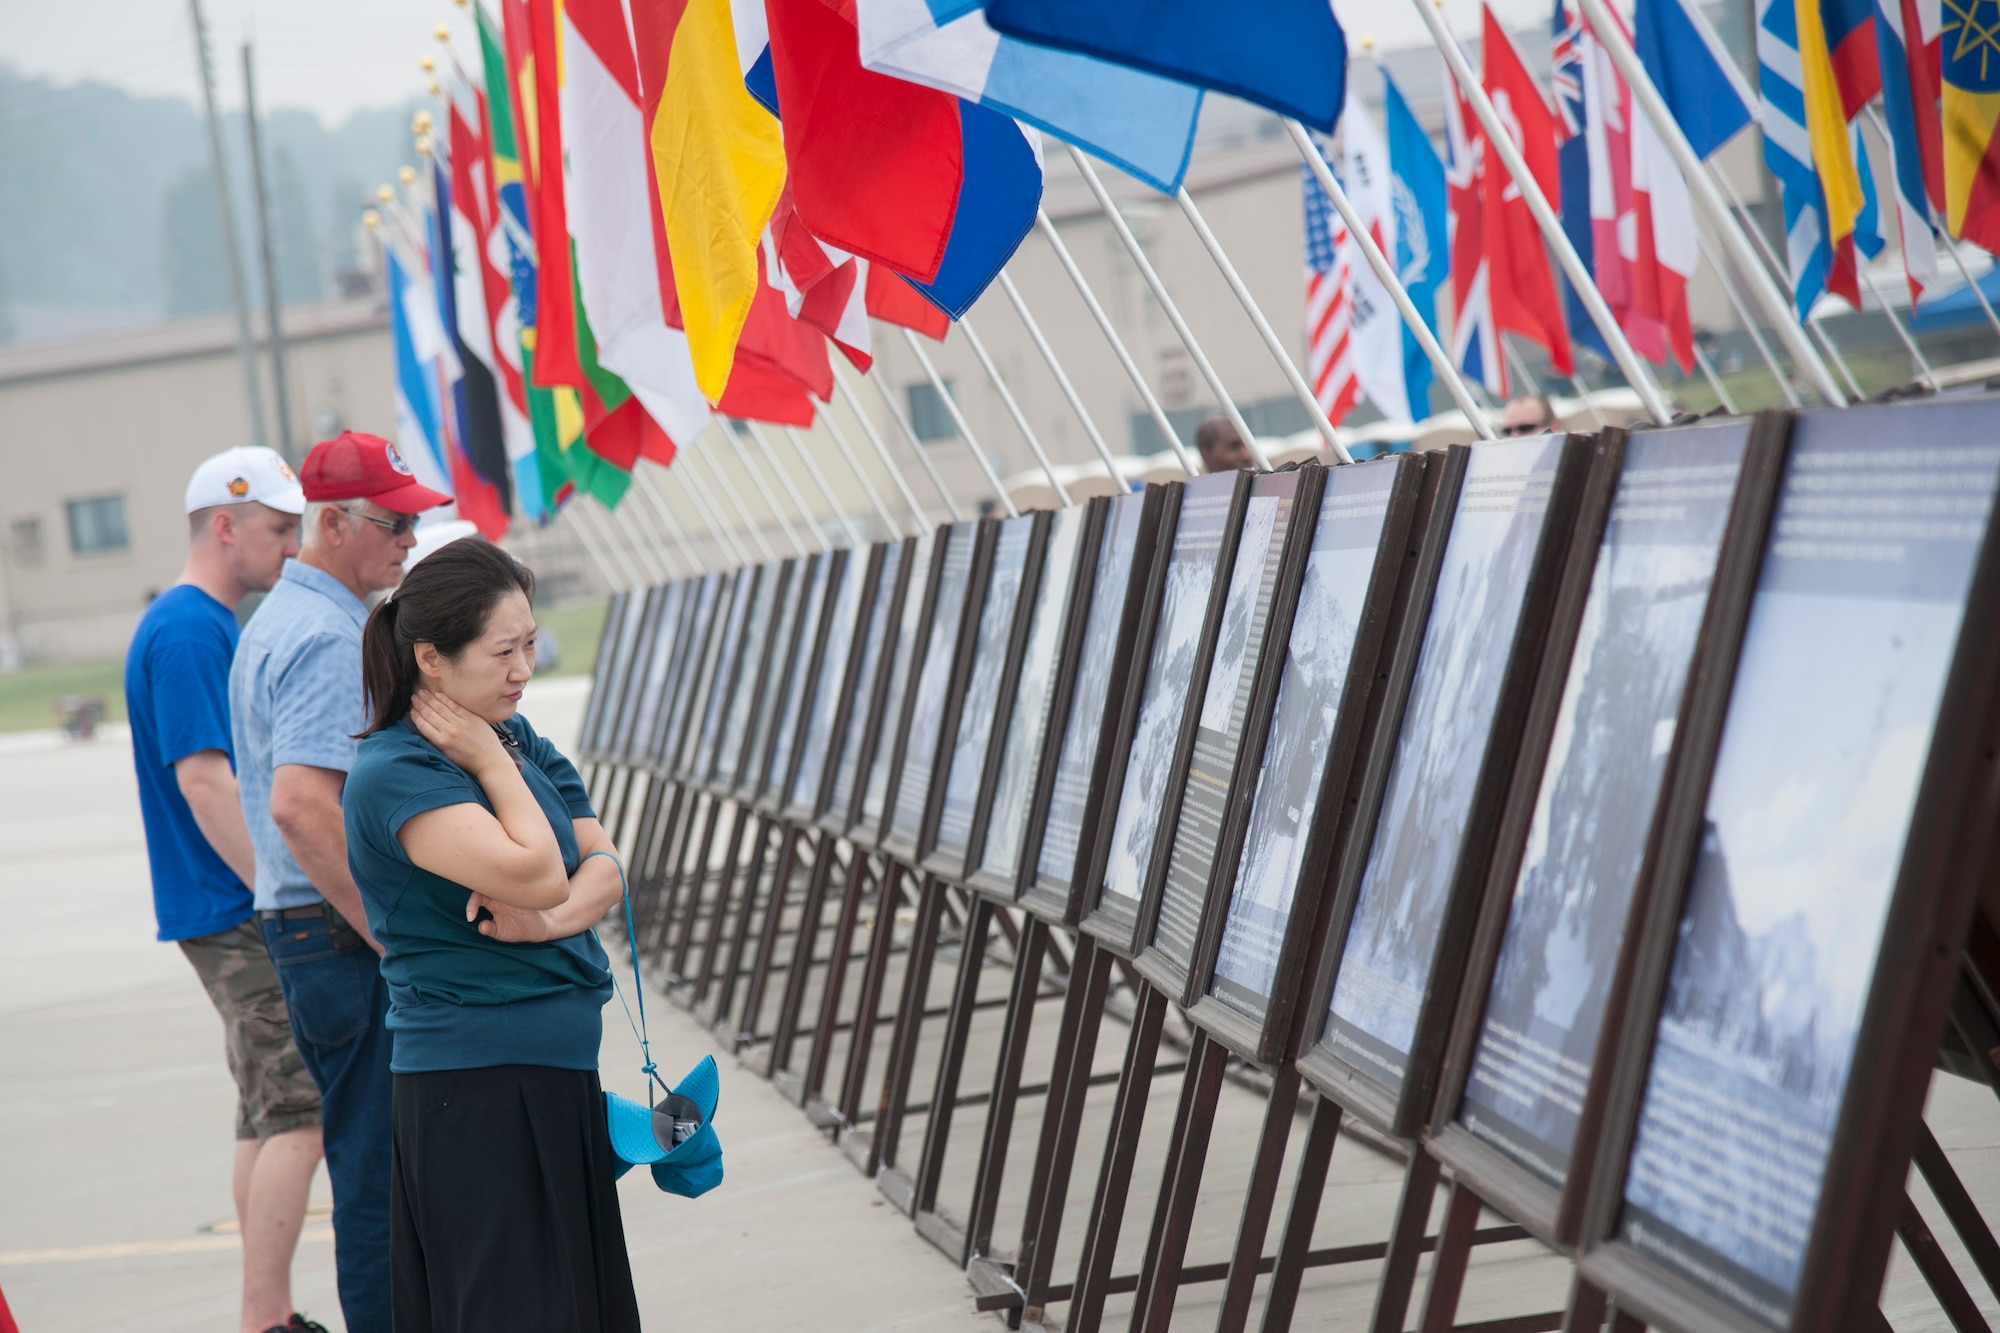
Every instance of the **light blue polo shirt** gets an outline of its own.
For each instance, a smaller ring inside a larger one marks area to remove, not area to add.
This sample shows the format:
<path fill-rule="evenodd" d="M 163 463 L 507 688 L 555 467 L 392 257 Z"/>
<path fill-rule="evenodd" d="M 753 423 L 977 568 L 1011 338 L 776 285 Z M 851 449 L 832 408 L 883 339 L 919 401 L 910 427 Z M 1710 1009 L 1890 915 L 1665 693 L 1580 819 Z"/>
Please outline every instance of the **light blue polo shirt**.
<path fill-rule="evenodd" d="M 243 631 L 231 669 L 229 696 L 239 790 L 256 859 L 255 909 L 276 910 L 319 903 L 322 899 L 294 858 L 269 810 L 274 768 L 294 763 L 347 773 L 354 764 L 358 743 L 353 737 L 367 725 L 361 671 L 362 632 L 368 611 L 364 603 L 330 574 L 295 559 L 286 561 L 282 576 Z"/>

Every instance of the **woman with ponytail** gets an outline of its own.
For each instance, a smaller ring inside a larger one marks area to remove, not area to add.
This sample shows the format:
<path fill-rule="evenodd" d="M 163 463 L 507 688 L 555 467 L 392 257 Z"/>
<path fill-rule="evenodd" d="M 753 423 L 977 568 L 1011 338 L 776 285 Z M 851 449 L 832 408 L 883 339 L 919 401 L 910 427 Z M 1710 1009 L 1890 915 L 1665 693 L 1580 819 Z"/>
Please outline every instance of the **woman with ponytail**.
<path fill-rule="evenodd" d="M 371 718 L 343 796 L 350 863 L 383 955 L 393 1037 L 392 1299 L 396 1329 L 467 1333 L 514 1328 L 621 1333 L 639 1328 L 598 1071 L 602 1007 L 613 991 L 606 956 L 590 928 L 621 899 L 620 863 L 574 767 L 516 711 L 534 666 L 533 574 L 485 539 L 462 538 L 425 557 L 367 620 L 363 675 Z"/>

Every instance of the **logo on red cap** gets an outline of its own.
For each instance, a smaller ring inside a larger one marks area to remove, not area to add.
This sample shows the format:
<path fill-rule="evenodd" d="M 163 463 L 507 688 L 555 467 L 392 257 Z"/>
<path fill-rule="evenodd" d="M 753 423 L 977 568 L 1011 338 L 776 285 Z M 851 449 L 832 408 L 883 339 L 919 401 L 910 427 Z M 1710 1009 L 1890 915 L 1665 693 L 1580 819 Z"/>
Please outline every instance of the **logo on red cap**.
<path fill-rule="evenodd" d="M 412 470 L 407 464 L 393 442 L 384 441 L 385 452 L 387 460 L 392 468 L 399 473 L 406 476 L 413 475 Z"/>

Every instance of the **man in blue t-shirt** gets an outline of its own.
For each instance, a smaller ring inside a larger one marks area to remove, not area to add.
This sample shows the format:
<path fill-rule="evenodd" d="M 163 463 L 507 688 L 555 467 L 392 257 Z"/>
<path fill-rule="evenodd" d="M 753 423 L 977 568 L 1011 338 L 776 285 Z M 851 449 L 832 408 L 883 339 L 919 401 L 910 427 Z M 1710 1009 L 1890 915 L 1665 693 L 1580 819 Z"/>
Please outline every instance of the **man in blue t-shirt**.
<path fill-rule="evenodd" d="M 293 1040 L 281 986 L 253 912 L 254 853 L 238 798 L 228 700 L 229 671 L 239 635 L 234 609 L 246 594 L 272 588 L 287 557 L 296 553 L 304 492 L 279 455 L 266 448 L 234 448 L 199 465 L 184 494 L 191 536 L 186 564 L 178 582 L 155 599 L 141 618 L 125 658 L 124 683 L 160 940 L 179 943 L 223 1019 L 228 1063 L 239 1091 L 233 1190 L 244 1255 L 242 1333 L 321 1328 L 291 1310 L 290 1269 L 312 1178 L 322 1154 L 319 1097 Z"/>

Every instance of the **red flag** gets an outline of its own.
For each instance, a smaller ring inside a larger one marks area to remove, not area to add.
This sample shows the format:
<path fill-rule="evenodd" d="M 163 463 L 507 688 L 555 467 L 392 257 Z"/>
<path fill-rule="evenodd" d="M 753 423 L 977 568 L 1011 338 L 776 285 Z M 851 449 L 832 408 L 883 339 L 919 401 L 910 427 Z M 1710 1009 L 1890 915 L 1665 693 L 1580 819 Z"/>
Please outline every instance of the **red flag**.
<path fill-rule="evenodd" d="M 526 190 L 532 209 L 531 224 L 537 256 L 537 302 L 533 378 L 538 386 L 588 388 L 578 351 L 572 268 L 563 181 L 557 52 L 553 0 L 502 0 L 511 87 L 517 104 L 517 122 L 527 130 L 520 146 Z"/>
<path fill-rule="evenodd" d="M 872 265 L 866 275 L 865 298 L 867 314 L 888 323 L 911 329 L 939 342 L 944 341 L 950 326 L 950 318 L 889 269 Z"/>
<path fill-rule="evenodd" d="M 829 244 L 928 283 L 935 280 L 949 240 L 963 176 L 963 148 L 956 97 L 862 68 L 851 0 L 838 11 L 829 0 L 766 0 L 770 48 L 790 182 L 798 213 L 815 235 Z"/>
<path fill-rule="evenodd" d="M 784 296 L 789 313 L 797 320 L 824 333 L 865 374 L 872 365 L 872 341 L 865 304 L 866 275 L 872 267 L 867 261 L 830 248 L 813 236 L 797 214 L 787 189 L 774 213 L 770 229 L 774 265 L 769 276 Z"/>
<path fill-rule="evenodd" d="M 1497 156 L 1487 164 L 1482 212 L 1493 314 L 1496 326 L 1536 342 L 1547 350 L 1553 368 L 1562 375 L 1575 373 L 1562 307 L 1541 232 L 1512 177 Z M 1554 120 L 1542 93 L 1526 69 L 1514 45 L 1490 7 L 1483 7 L 1482 85 L 1546 199 L 1560 197 Z"/>

